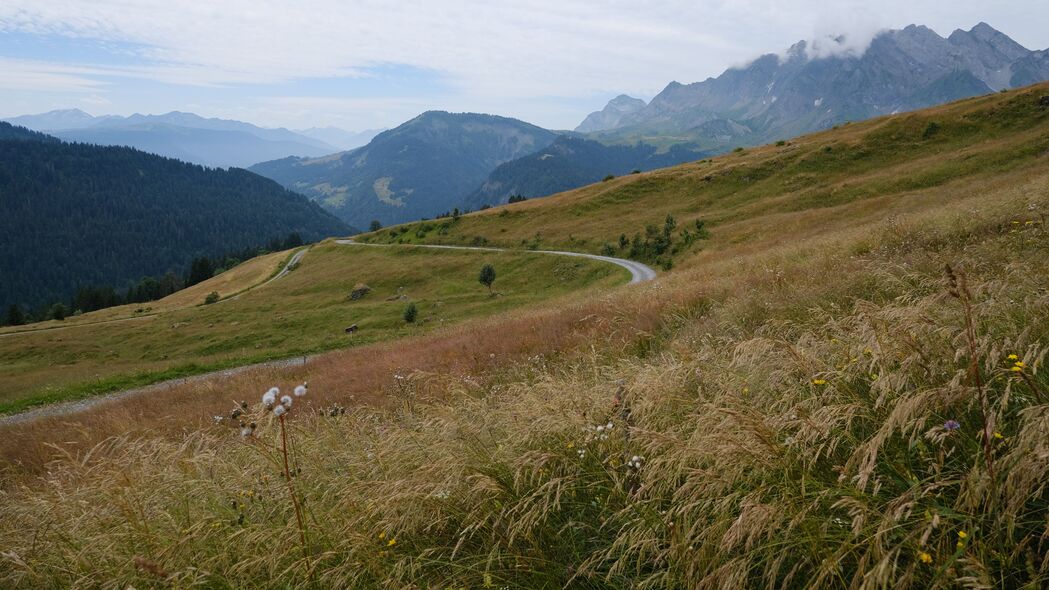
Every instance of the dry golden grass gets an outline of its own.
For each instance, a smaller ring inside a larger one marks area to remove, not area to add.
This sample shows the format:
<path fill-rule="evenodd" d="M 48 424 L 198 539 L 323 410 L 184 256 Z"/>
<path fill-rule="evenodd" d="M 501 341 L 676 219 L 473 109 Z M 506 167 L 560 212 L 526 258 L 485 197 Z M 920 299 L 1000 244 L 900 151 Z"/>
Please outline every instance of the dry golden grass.
<path fill-rule="evenodd" d="M 1043 214 L 1049 207 L 1049 171 L 1044 153 L 1029 161 L 918 189 L 833 202 L 806 210 L 777 207 L 723 223 L 726 238 L 652 284 L 611 290 L 601 298 L 570 297 L 554 308 L 476 320 L 422 337 L 327 355 L 309 366 L 254 372 L 97 408 L 86 415 L 5 429 L 26 451 L 10 451 L 0 511 L 0 583 L 15 587 L 74 586 L 364 587 L 661 588 L 789 587 L 814 588 L 1043 587 L 1048 581 L 1049 469 L 1049 383 L 1042 368 L 1049 340 L 1049 248 Z M 287 489 L 270 457 L 279 431 L 257 397 L 273 384 L 287 388 L 308 377 L 310 397 L 293 405 L 291 442 L 296 491 L 305 506 L 308 557 L 304 558 Z M 244 399 L 257 432 L 243 439 L 229 423 L 213 424 L 210 414 L 225 414 Z M 966 279 L 965 298 L 951 297 L 944 264 Z"/>

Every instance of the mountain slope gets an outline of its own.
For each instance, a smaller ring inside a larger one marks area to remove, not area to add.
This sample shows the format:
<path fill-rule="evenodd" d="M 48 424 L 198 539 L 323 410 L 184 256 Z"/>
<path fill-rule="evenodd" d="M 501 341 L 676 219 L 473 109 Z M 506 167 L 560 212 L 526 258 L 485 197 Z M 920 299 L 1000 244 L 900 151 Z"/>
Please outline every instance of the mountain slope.
<path fill-rule="evenodd" d="M 430 111 L 377 136 L 365 147 L 317 159 L 291 158 L 257 164 L 251 170 L 315 199 L 350 224 L 365 227 L 374 219 L 386 224 L 434 216 L 461 205 L 463 198 L 483 183 L 488 175 L 500 164 L 539 150 L 554 141 L 556 134 L 516 119 L 487 115 Z"/>
<path fill-rule="evenodd" d="M 619 175 L 665 167 L 707 157 L 711 153 L 697 151 L 683 144 L 674 145 L 664 152 L 648 144 L 620 145 L 607 145 L 580 137 L 560 136 L 550 145 L 537 152 L 500 165 L 489 176 L 485 183 L 465 200 L 464 207 L 473 210 L 485 205 L 498 205 L 506 203 L 511 196 L 542 197 L 596 182 L 610 175 Z"/>
<path fill-rule="evenodd" d="M 659 233 L 669 213 L 677 222 L 670 245 L 657 256 L 679 268 L 700 253 L 704 243 L 692 241 L 681 232 L 695 233 L 695 221 L 702 221 L 713 236 L 730 234 L 730 240 L 793 240 L 814 230 L 802 223 L 788 226 L 774 220 L 760 226 L 749 223 L 749 218 L 787 216 L 793 212 L 817 208 L 850 207 L 865 214 L 881 214 L 885 202 L 904 209 L 934 190 L 948 199 L 952 187 L 974 186 L 1017 169 L 1032 174 L 1045 172 L 1049 143 L 1049 83 L 1001 94 L 995 93 L 925 110 L 886 116 L 800 137 L 786 142 L 598 183 L 552 196 L 470 214 L 453 221 L 417 223 L 358 237 L 362 241 L 471 245 L 478 238 L 495 247 L 520 247 L 524 244 L 541 248 L 602 253 L 610 244 L 622 258 L 646 253 L 630 244 L 619 245 L 620 235 L 645 241 L 651 225 Z"/>
<path fill-rule="evenodd" d="M 1032 52 L 982 22 L 968 31 L 957 30 L 945 39 L 926 27 L 914 25 L 878 34 L 860 56 L 846 48 L 845 39 L 830 40 L 831 48 L 802 41 L 791 47 L 784 56 L 766 54 L 743 68 L 730 69 L 718 77 L 687 85 L 672 82 L 645 107 L 622 117 L 615 127 L 594 135 L 609 142 L 661 136 L 660 142 L 694 141 L 707 148 L 725 148 L 786 138 L 838 124 L 906 110 L 912 110 L 1003 89 L 1032 83 L 1049 78 L 1049 63 L 1042 52 Z M 732 132 L 715 134 L 706 127 L 712 124 Z"/>
<path fill-rule="evenodd" d="M 12 118 L 9 122 L 36 130 L 47 132 L 62 139 L 100 145 L 118 145 L 131 147 L 168 157 L 214 167 L 247 167 L 257 162 L 294 155 L 303 156 L 317 156 L 337 152 L 337 148 L 317 139 L 282 129 L 268 129 L 238 121 L 201 117 L 192 113 L 172 112 L 161 115 L 147 115 L 135 114 L 128 117 L 108 116 L 95 117 L 75 109 Z"/>
<path fill-rule="evenodd" d="M 0 304 L 36 304 L 68 298 L 78 285 L 99 284 L 119 286 L 126 282 L 184 267 L 196 256 L 213 256 L 236 250 L 260 246 L 295 231 L 308 241 L 352 230 L 314 204 L 268 180 L 243 170 L 211 170 L 131 149 L 20 139 L 0 139 L 0 276 Z M 0 138 L 18 133 L 12 126 L 0 122 Z"/>

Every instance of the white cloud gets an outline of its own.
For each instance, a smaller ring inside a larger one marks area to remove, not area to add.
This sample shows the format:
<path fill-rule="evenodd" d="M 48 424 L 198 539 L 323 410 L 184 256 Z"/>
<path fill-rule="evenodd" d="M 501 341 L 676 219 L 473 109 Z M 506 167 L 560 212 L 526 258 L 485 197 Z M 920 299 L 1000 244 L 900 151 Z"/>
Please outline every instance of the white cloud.
<path fill-rule="evenodd" d="M 878 29 L 923 22 L 943 34 L 985 19 L 1026 44 L 1049 45 L 1041 24 L 1049 20 L 1049 4 L 1020 0 L 878 0 L 871 2 L 855 0 L 535 0 L 528 2 L 457 0 L 403 0 L 395 3 L 376 0 L 186 0 L 5 0 L 0 3 L 0 32 L 15 31 L 128 44 L 135 65 L 68 63 L 39 65 L 35 70 L 23 61 L 4 85 L 100 94 L 107 84 L 130 78 L 203 88 L 286 83 L 310 79 L 365 76 L 377 66 L 394 65 L 435 72 L 454 95 L 441 106 L 453 110 L 472 108 L 494 112 L 501 106 L 521 107 L 521 111 L 502 113 L 553 126 L 567 126 L 587 113 L 563 114 L 564 106 L 551 106 L 549 99 L 590 100 L 597 109 L 605 99 L 622 92 L 649 98 L 672 80 L 695 82 L 763 53 L 780 51 L 799 39 L 814 39 L 813 56 L 840 51 L 862 51 Z M 314 103 L 314 108 L 346 109 L 350 103 Z M 262 102 L 256 108 L 277 112 L 278 105 Z M 845 44 L 827 40 L 844 33 Z M 294 112 L 287 104 L 278 108 Z"/>

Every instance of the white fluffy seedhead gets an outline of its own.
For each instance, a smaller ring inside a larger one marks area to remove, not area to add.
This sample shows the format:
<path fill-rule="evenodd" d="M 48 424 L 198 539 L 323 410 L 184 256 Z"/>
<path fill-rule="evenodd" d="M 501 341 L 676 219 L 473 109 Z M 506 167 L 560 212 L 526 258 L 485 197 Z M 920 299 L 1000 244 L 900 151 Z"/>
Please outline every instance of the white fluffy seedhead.
<path fill-rule="evenodd" d="M 287 412 L 287 408 L 283 405 L 279 405 L 275 407 L 273 411 L 275 415 L 279 417 L 283 415 Z"/>
<path fill-rule="evenodd" d="M 292 403 L 292 397 L 285 395 L 280 398 L 281 404 L 289 409 Z"/>
<path fill-rule="evenodd" d="M 301 397 L 307 395 L 307 386 L 305 383 L 295 387 L 294 392 L 295 397 Z"/>

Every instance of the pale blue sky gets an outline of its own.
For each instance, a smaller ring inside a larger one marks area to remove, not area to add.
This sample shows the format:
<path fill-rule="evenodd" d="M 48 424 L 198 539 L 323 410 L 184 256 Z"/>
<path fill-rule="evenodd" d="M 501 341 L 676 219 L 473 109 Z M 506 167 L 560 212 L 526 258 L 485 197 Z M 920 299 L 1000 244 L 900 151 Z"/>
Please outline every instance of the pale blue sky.
<path fill-rule="evenodd" d="M 537 0 L 530 2 L 406 0 L 394 3 L 369 0 L 238 0 L 175 2 L 168 0 L 0 0 L 0 117 L 77 107 L 93 114 L 160 113 L 175 110 L 291 128 L 334 125 L 353 130 L 393 126 L 427 109 L 486 112 L 516 117 L 550 128 L 570 128 L 613 96 L 623 92 L 648 99 L 671 81 L 698 81 L 764 53 L 781 51 L 797 40 L 844 33 L 861 46 L 879 29 L 924 23 L 943 35 L 984 20 L 1031 49 L 1049 48 L 1049 3 L 1043 0 L 933 1 L 911 0 L 830 1 L 772 0 Z"/>

